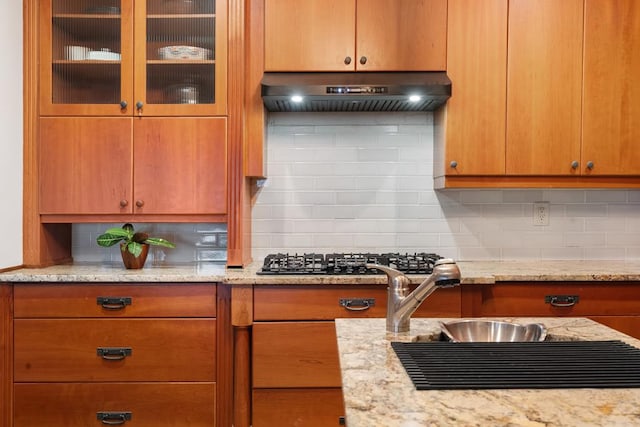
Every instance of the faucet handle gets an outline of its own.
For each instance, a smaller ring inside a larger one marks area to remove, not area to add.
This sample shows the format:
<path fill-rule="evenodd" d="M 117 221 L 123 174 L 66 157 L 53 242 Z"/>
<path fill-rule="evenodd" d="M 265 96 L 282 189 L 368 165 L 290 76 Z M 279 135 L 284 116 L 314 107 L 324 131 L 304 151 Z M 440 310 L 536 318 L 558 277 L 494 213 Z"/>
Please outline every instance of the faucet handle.
<path fill-rule="evenodd" d="M 403 276 L 405 275 L 401 272 L 390 267 L 378 264 L 370 263 L 366 263 L 365 266 L 369 269 L 376 269 L 382 271 L 389 276 L 389 280 L 397 277 Z"/>

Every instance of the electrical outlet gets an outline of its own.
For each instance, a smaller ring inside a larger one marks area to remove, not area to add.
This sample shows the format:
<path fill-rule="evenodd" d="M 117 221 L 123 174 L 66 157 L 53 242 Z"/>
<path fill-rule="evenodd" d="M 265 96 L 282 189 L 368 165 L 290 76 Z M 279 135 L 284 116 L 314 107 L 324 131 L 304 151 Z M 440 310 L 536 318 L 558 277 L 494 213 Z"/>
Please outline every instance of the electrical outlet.
<path fill-rule="evenodd" d="M 540 226 L 544 226 L 549 225 L 549 202 L 535 202 L 533 206 L 533 225 Z"/>

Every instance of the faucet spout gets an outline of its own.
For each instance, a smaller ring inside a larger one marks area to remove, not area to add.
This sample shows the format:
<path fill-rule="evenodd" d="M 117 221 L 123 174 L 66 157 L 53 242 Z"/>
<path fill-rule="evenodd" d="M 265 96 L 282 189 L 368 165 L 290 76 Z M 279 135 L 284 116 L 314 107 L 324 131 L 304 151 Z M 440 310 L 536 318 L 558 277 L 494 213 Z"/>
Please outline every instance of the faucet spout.
<path fill-rule="evenodd" d="M 432 294 L 436 289 L 443 287 L 450 287 L 459 285 L 461 277 L 459 267 L 452 259 L 441 259 L 435 262 L 432 274 L 427 277 L 413 292 L 409 292 L 410 280 L 401 272 L 386 266 L 375 264 L 366 264 L 366 268 L 377 269 L 386 273 L 388 278 L 388 293 L 386 327 L 388 332 L 395 334 L 408 332 L 410 328 L 410 317 L 426 298 Z"/>

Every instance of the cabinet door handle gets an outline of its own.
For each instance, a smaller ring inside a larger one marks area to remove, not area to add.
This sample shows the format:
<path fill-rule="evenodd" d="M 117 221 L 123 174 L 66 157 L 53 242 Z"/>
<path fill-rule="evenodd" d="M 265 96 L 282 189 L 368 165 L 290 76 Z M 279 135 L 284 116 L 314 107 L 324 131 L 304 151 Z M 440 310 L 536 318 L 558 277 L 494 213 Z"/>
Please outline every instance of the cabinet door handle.
<path fill-rule="evenodd" d="M 126 207 L 128 205 L 128 201 L 124 199 L 122 199 L 119 204 L 122 208 Z"/>
<path fill-rule="evenodd" d="M 120 310 L 125 308 L 125 306 L 132 304 L 132 297 L 107 297 L 97 296 L 97 304 L 102 306 L 102 308 L 109 310 Z"/>
<path fill-rule="evenodd" d="M 572 160 L 571 167 L 573 169 L 577 169 L 579 165 L 579 162 L 574 160 L 573 162 Z"/>
<path fill-rule="evenodd" d="M 345 57 L 344 62 L 345 65 L 349 65 L 351 63 L 352 59 L 350 56 L 346 56 L 348 57 Z"/>
<path fill-rule="evenodd" d="M 357 298 L 353 299 L 341 298 L 339 301 L 339 305 L 350 311 L 362 311 L 366 310 L 375 305 L 375 298 L 363 298 L 365 299 Z"/>
<path fill-rule="evenodd" d="M 362 56 L 360 59 L 359 63 L 363 65 L 366 64 L 367 60 L 367 57 L 366 56 Z"/>
<path fill-rule="evenodd" d="M 592 170 L 594 167 L 594 162 L 592 161 L 588 161 L 586 165 L 587 169 Z"/>
<path fill-rule="evenodd" d="M 109 425 L 121 425 L 128 421 L 132 419 L 132 413 L 128 411 L 120 411 L 116 412 L 112 411 L 101 411 L 96 413 L 98 419 L 102 424 Z"/>
<path fill-rule="evenodd" d="M 144 206 L 144 201 L 142 200 L 137 200 L 136 202 L 136 206 L 140 208 Z"/>
<path fill-rule="evenodd" d="M 96 351 L 98 356 L 102 357 L 102 359 L 107 360 L 113 361 L 122 360 L 128 356 L 132 356 L 132 348 L 128 347 L 116 347 L 112 348 L 108 347 L 98 347 Z"/>
<path fill-rule="evenodd" d="M 563 308 L 574 306 L 579 300 L 579 295 L 546 295 L 545 298 L 545 303 L 549 303 L 551 306 Z"/>
<path fill-rule="evenodd" d="M 121 110 L 122 109 L 126 109 L 128 105 L 127 101 L 123 100 L 120 103 Z"/>
<path fill-rule="evenodd" d="M 136 103 L 136 107 L 139 111 L 140 110 L 142 109 L 144 105 L 143 102 L 139 101 Z"/>

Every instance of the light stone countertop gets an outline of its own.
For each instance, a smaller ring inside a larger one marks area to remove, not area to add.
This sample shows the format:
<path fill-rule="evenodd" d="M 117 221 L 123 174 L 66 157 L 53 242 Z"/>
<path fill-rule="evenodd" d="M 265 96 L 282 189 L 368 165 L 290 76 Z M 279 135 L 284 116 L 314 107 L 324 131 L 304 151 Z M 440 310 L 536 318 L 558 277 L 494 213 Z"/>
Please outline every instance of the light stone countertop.
<path fill-rule="evenodd" d="M 640 389 L 530 389 L 492 390 L 417 390 L 390 345 L 391 337 L 385 333 L 385 318 L 371 319 L 336 319 L 336 325 L 347 423 L 348 427 L 450 427 L 454 426 L 475 427 L 525 426 L 534 427 L 615 427 L 640 426 Z M 589 340 L 621 340 L 640 348 L 640 341 L 585 318 L 502 318 L 520 323 L 540 322 L 547 326 L 549 335 L 559 337 L 576 337 Z M 439 332 L 438 322 L 452 319 L 415 319 L 411 320 L 411 332 L 394 341 L 411 341 L 418 335 L 433 335 Z"/>
<path fill-rule="evenodd" d="M 323 285 L 376 284 L 385 285 L 387 281 L 385 274 L 373 275 L 262 275 L 256 274 L 262 266 L 261 262 L 255 262 L 244 268 L 227 268 L 222 264 L 189 264 L 170 266 L 157 266 L 149 265 L 139 270 L 126 270 L 120 263 L 108 264 L 82 264 L 60 265 L 43 268 L 26 268 L 0 273 L 0 281 L 13 282 L 173 282 L 222 282 L 241 285 Z M 640 261 L 599 261 L 459 261 L 463 284 L 490 284 L 501 281 L 640 281 Z M 425 275 L 407 275 L 413 283 L 419 283 L 424 279 Z"/>

